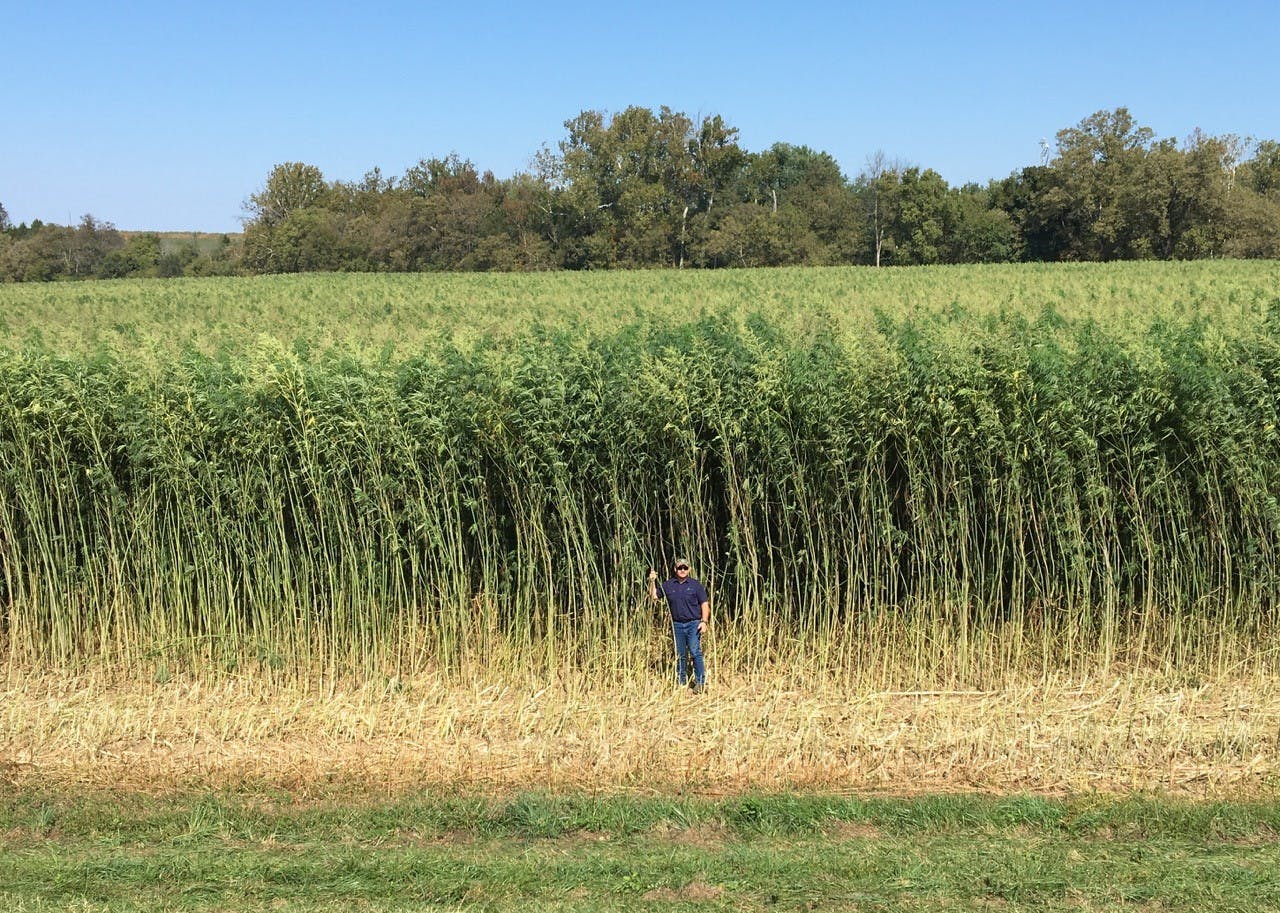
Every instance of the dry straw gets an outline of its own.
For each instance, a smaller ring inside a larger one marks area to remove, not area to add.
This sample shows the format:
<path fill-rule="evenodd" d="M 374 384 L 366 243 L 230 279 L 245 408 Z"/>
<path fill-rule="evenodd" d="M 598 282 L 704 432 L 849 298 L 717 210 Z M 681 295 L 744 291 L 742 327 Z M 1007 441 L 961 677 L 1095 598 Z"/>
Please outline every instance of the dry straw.
<path fill-rule="evenodd" d="M 1274 679 L 1190 685 L 1148 675 L 1122 674 L 1095 680 L 1057 678 L 983 691 L 847 691 L 835 688 L 795 689 L 782 679 L 730 677 L 699 697 L 657 682 L 637 680 L 606 689 L 478 678 L 449 682 L 428 678 L 378 685 L 295 684 L 271 688 L 260 681 L 174 682 L 141 690 L 92 677 L 40 679 L 0 693 L 3 778 L 19 786 L 160 790 L 221 788 L 289 790 L 301 796 L 343 792 L 591 790 L 709 794 L 757 790 L 808 789 L 894 794 L 965 790 L 1048 794 L 1147 791 L 1205 797 L 1248 796 L 1272 789 L 1279 771 L 1280 691 Z"/>

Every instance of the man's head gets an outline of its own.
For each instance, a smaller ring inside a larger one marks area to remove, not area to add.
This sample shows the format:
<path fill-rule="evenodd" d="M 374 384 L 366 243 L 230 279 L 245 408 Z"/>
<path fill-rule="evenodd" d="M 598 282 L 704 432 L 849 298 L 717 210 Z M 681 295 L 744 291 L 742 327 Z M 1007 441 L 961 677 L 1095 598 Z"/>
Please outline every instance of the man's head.
<path fill-rule="evenodd" d="M 673 564 L 673 569 L 678 579 L 683 579 L 689 576 L 690 570 L 690 566 L 687 559 L 679 558 Z"/>

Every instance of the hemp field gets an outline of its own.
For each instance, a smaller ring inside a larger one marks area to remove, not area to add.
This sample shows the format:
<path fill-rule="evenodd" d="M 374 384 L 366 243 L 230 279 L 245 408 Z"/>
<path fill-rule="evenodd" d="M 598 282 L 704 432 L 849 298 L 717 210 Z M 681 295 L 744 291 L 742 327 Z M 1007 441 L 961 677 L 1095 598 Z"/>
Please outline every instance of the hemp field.
<path fill-rule="evenodd" d="M 0 287 L 0 768 L 6 904 L 21 910 L 227 909 L 242 878 L 246 909 L 644 908 L 1101 909 L 1261 909 L 1274 902 L 1275 792 L 1280 765 L 1280 263 L 1206 263 L 506 276 L 312 276 Z M 674 688 L 662 621 L 643 599 L 644 573 L 686 553 L 712 593 L 714 625 L 706 643 L 712 687 L 699 697 Z M 900 821 L 960 793 L 1038 803 L 1035 821 L 987 808 L 903 843 L 887 823 L 858 824 L 861 806 L 769 833 L 741 832 L 738 803 L 897 801 Z M 437 811 L 450 795 L 477 801 L 423 838 L 366 822 L 302 848 L 273 844 L 288 816 L 246 829 L 220 803 L 327 803 L 385 823 L 384 802 L 418 801 Z M 645 823 L 563 826 L 519 855 L 524 824 L 477 836 L 468 824 L 518 808 L 555 825 L 576 795 L 618 803 Z M 1123 853 L 1149 861 L 1117 870 L 1111 823 L 1080 835 L 1040 819 L 1074 820 L 1087 796 L 1112 804 L 1149 796 L 1147 823 L 1125 832 Z M 188 841 L 190 865 L 127 851 L 115 867 L 99 854 L 153 839 Z M 143 821 L 173 803 L 184 826 L 103 823 L 104 806 L 137 801 Z M 1252 816 L 1239 832 L 1167 830 L 1170 819 Z M 991 868 L 1012 853 L 1038 861 L 1030 868 Z M 707 843 L 704 864 L 679 854 L 693 840 Z M 566 856 L 584 857 L 591 872 L 556 868 Z M 237 854 L 229 870 L 212 860 L 220 845 Z M 665 800 L 704 804 L 653 812 Z"/>

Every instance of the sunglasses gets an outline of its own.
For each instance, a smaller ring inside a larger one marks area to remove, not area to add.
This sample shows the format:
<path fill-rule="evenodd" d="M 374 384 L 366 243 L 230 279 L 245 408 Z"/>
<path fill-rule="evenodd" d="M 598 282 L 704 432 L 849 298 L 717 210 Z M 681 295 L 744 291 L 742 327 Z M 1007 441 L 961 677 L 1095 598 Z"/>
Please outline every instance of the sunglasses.
<path fill-rule="evenodd" d="M 675 566 L 675 570 L 688 570 L 689 566 L 686 564 L 679 564 Z"/>

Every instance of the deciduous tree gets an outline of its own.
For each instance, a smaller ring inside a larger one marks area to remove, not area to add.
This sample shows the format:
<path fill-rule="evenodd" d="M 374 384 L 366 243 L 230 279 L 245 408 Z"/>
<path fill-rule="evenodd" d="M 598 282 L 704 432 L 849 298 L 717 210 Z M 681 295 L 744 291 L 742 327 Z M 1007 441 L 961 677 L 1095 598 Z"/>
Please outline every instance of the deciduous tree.
<path fill-rule="evenodd" d="M 270 174 L 264 188 L 250 197 L 246 207 L 252 223 L 273 226 L 283 221 L 294 212 L 317 204 L 322 200 L 329 188 L 320 169 L 315 166 L 297 162 L 290 162 L 276 165 Z"/>

